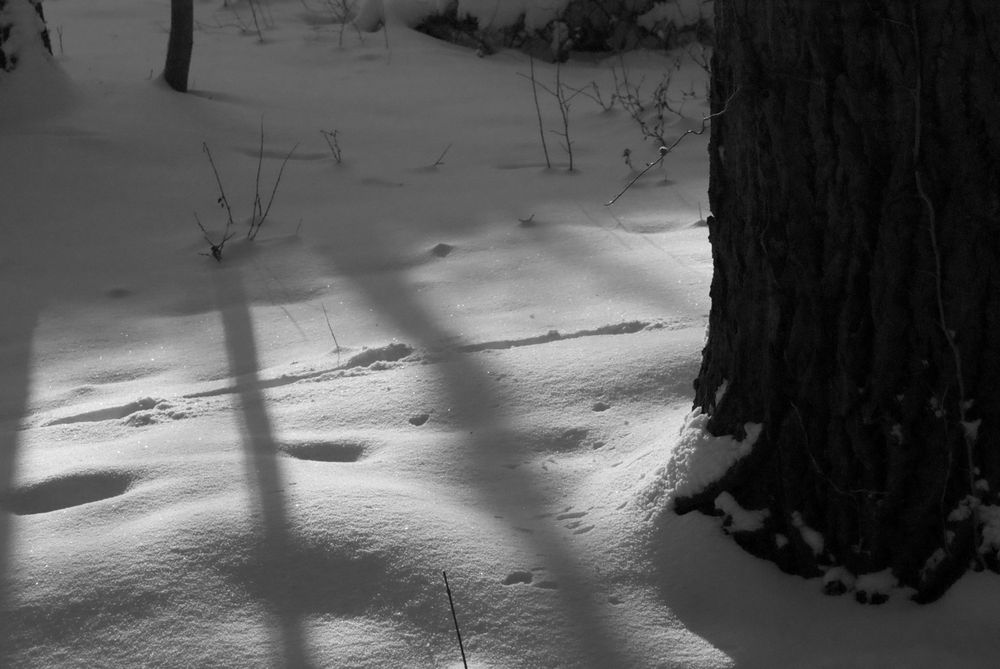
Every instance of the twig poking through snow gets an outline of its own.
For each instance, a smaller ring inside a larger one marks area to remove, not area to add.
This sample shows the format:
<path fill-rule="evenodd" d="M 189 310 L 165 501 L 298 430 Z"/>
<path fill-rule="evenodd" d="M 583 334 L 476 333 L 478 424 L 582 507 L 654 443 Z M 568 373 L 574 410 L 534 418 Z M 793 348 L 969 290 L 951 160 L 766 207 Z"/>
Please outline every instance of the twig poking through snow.
<path fill-rule="evenodd" d="M 326 321 L 327 326 L 335 344 L 337 357 L 337 365 L 340 366 L 341 354 L 341 349 L 338 342 L 333 329 L 326 309 L 325 304 L 321 303 L 322 308 Z"/>
<path fill-rule="evenodd" d="M 228 218 L 226 228 L 227 233 L 229 228 L 233 224 L 233 216 L 230 204 L 223 187 L 220 175 L 215 164 L 207 142 L 203 142 L 203 151 L 206 153 L 216 179 L 220 194 L 217 202 L 226 209 Z"/>
<path fill-rule="evenodd" d="M 215 244 L 209 236 L 196 211 L 194 215 L 197 224 L 203 233 L 204 238 L 208 243 L 210 247 L 210 253 L 201 255 L 208 255 L 221 262 L 224 243 L 234 236 L 235 232 L 229 232 L 229 226 L 227 223 L 223 238 L 219 244 Z"/>
<path fill-rule="evenodd" d="M 455 609 L 449 585 L 448 586 L 447 574 L 443 571 L 444 580 L 454 622 L 464 668 L 468 669 L 468 666 L 461 637 L 459 626 Z"/>
<path fill-rule="evenodd" d="M 449 143 L 444 150 L 433 164 L 432 167 L 436 168 L 437 167 L 444 164 L 444 158 L 450 149 L 453 144 Z"/>
<path fill-rule="evenodd" d="M 338 129 L 331 130 L 333 131 L 320 130 L 320 132 L 326 141 L 337 164 L 342 164 L 342 151 L 338 139 Z"/>
<path fill-rule="evenodd" d="M 533 96 L 538 122 L 541 143 L 546 163 L 547 169 L 551 169 L 551 163 L 545 139 L 544 126 L 541 113 L 537 90 L 537 82 L 535 78 L 533 57 L 529 56 L 530 78 Z"/>

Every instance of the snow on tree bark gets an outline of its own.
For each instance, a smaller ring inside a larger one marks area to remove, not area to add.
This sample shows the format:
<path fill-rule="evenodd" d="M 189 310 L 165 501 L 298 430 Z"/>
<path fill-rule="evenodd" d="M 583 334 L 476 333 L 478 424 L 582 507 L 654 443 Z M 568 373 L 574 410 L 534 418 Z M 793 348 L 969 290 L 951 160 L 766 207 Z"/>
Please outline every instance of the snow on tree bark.
<path fill-rule="evenodd" d="M 0 71 L 9 72 L 15 69 L 21 57 L 21 52 L 25 47 L 23 40 L 37 37 L 51 55 L 51 44 L 45 21 L 41 0 L 0 0 Z M 30 11 L 22 11 L 28 7 Z"/>
<path fill-rule="evenodd" d="M 794 573 L 816 576 L 834 565 L 858 576 L 889 570 L 923 602 L 937 597 L 973 563 L 982 563 L 978 506 L 995 503 L 1000 484 L 1000 128 L 1000 4 L 989 0 L 879 0 L 839 3 L 820 0 L 716 0 L 716 50 L 712 67 L 712 112 L 719 111 L 736 88 L 741 93 L 713 123 L 710 147 L 710 234 L 714 263 L 709 336 L 696 385 L 695 405 L 711 415 L 708 431 L 742 438 L 745 423 L 764 424 L 755 448 L 709 487 L 674 501 L 674 510 L 715 512 L 715 499 L 725 492 L 742 508 L 769 511 L 763 530 L 733 534 L 740 545 Z M 802 526 L 822 534 L 822 552 L 802 534 Z M 728 389 L 717 403 L 716 392 L 725 382 Z"/>

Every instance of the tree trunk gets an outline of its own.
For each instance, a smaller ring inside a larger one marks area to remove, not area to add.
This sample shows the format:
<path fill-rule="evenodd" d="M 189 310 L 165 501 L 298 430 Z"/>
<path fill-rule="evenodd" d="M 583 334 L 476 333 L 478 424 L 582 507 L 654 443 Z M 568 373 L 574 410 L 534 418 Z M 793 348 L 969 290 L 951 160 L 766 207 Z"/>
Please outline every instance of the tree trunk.
<path fill-rule="evenodd" d="M 166 62 L 163 74 L 165 80 L 172 89 L 185 93 L 188 89 L 188 79 L 193 43 L 193 0 L 171 0 L 171 21 Z"/>
<path fill-rule="evenodd" d="M 41 0 L 0 0 L 0 72 L 8 72 L 14 70 L 21 56 L 20 51 L 23 47 L 16 36 L 18 31 L 26 31 L 30 34 L 37 35 L 47 52 L 52 53 L 51 44 L 45 21 Z M 35 11 L 18 12 L 27 7 L 31 8 Z M 30 20 L 34 25 L 20 25 Z"/>
<path fill-rule="evenodd" d="M 828 591 L 851 590 L 851 578 L 830 578 L 834 573 L 867 574 L 888 570 L 922 602 L 937 598 L 971 563 L 996 567 L 996 547 L 981 529 L 993 513 L 1000 532 L 1000 222 L 1000 5 L 996 0 L 869 0 L 861 3 L 820 0 L 716 0 L 716 50 L 712 70 L 712 112 L 727 111 L 713 121 L 710 149 L 710 233 L 714 262 L 709 336 L 696 386 L 696 405 L 710 415 L 709 432 L 742 436 L 747 422 L 764 424 L 753 450 L 713 485 L 674 504 L 679 513 L 698 509 L 714 514 L 717 495 L 728 491 L 744 508 L 769 510 L 764 530 L 733 534 L 740 545 L 796 574 L 828 573 Z M 882 600 L 859 583 L 858 600 Z"/>

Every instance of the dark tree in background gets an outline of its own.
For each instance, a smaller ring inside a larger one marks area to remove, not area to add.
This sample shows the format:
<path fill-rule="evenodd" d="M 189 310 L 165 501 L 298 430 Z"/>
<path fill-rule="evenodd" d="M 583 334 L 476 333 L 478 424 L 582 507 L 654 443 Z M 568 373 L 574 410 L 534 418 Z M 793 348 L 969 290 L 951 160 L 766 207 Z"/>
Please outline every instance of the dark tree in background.
<path fill-rule="evenodd" d="M 176 91 L 183 92 L 188 91 L 188 79 L 193 43 L 193 0 L 171 0 L 171 20 L 166 61 L 163 76 L 168 85 Z"/>
<path fill-rule="evenodd" d="M 817 576 L 827 565 L 843 566 L 854 575 L 889 570 L 923 602 L 936 598 L 970 566 L 997 567 L 996 549 L 982 533 L 1000 493 L 1000 3 L 995 0 L 715 0 L 716 46 L 712 69 L 712 112 L 720 111 L 734 91 L 739 92 L 712 127 L 709 228 L 714 260 L 710 330 L 696 387 L 696 405 L 711 415 L 710 432 L 743 436 L 746 422 L 764 424 L 755 448 L 706 491 L 675 501 L 675 511 L 713 511 L 716 496 L 727 491 L 745 508 L 771 512 L 763 530 L 733 535 L 744 547 L 794 573 Z M 824 536 L 822 549 L 806 540 L 808 526 Z M 850 578 L 828 584 L 831 591 L 850 589 Z"/>
<path fill-rule="evenodd" d="M 0 72 L 11 71 L 16 68 L 20 55 L 17 51 L 18 43 L 14 38 L 15 31 L 22 30 L 38 36 L 47 51 L 51 54 L 51 44 L 45 21 L 41 0 L 0 0 Z M 32 17 L 34 25 L 26 26 L 15 25 L 13 18 L 19 14 L 8 10 L 16 10 L 18 4 L 32 7 L 34 12 L 25 12 L 23 15 Z"/>

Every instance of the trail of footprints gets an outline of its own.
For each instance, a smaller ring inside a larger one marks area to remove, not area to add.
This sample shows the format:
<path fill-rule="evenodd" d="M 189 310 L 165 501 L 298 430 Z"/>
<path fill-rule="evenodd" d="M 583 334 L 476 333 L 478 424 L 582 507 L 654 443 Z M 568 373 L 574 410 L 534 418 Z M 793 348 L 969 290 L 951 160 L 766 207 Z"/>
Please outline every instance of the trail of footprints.
<path fill-rule="evenodd" d="M 123 495 L 142 479 L 141 475 L 132 471 L 112 470 L 65 473 L 22 485 L 0 496 L 0 508 L 16 515 L 31 515 L 48 513 L 101 501 Z M 331 441 L 316 441 L 312 440 L 283 442 L 275 447 L 278 453 L 295 459 L 328 463 L 352 463 L 360 461 L 372 445 L 360 440 L 344 439 Z"/>
<path fill-rule="evenodd" d="M 573 534 L 577 535 L 586 534 L 594 529 L 595 525 L 586 523 L 583 519 L 588 515 L 588 511 L 571 511 L 567 511 L 556 516 L 556 520 L 563 521 L 571 521 L 564 524 L 564 527 L 571 530 Z"/>
<path fill-rule="evenodd" d="M 545 572 L 545 567 L 535 567 L 530 570 L 516 570 L 509 573 L 501 582 L 504 586 L 510 586 L 520 584 L 528 585 L 534 587 L 554 590 L 559 588 L 557 581 L 542 577 L 536 580 L 536 574 L 541 574 Z"/>

